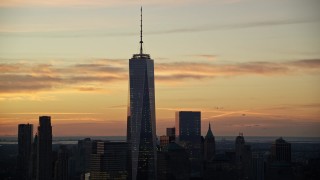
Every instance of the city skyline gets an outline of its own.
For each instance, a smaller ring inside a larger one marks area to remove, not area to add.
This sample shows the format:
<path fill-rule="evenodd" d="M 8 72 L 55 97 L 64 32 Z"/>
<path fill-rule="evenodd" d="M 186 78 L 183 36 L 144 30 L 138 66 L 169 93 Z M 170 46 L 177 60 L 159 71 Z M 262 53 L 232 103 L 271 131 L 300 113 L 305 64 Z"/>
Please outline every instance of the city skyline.
<path fill-rule="evenodd" d="M 250 136 L 319 136 L 320 98 L 319 94 L 320 46 L 316 31 L 320 26 L 316 6 L 318 2 L 310 0 L 306 2 L 290 1 L 226 1 L 204 1 L 196 2 L 191 0 L 186 2 L 179 1 L 175 3 L 155 1 L 148 3 L 144 2 L 146 7 L 145 39 L 147 52 L 152 52 L 155 62 L 155 73 L 157 124 L 157 135 L 165 135 L 165 127 L 174 127 L 174 115 L 176 111 L 202 111 L 201 136 L 205 134 L 210 121 L 215 135 L 236 135 L 238 131 Z M 47 115 L 52 117 L 54 126 L 52 131 L 55 136 L 80 135 L 126 135 L 128 79 L 127 57 L 139 50 L 134 50 L 138 37 L 138 6 L 141 2 L 134 3 L 109 1 L 76 2 L 70 1 L 44 3 L 34 0 L 30 0 L 16 4 L 5 1 L 0 4 L 1 23 L 0 40 L 0 107 L 0 135 L 17 135 L 16 125 L 28 122 L 36 125 L 38 116 Z"/>

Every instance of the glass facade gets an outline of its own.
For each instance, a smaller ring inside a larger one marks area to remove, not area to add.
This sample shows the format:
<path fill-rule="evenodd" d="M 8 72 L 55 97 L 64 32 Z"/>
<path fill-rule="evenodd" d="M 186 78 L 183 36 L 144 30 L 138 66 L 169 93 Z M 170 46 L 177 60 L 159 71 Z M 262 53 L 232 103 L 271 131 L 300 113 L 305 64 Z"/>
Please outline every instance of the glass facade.
<path fill-rule="evenodd" d="M 155 110 L 155 100 L 154 77 L 154 61 L 146 54 L 135 54 L 129 61 L 129 99 L 128 116 L 127 120 L 128 122 L 127 139 L 131 146 L 131 172 L 132 180 L 141 179 L 156 179 L 156 133 Z"/>

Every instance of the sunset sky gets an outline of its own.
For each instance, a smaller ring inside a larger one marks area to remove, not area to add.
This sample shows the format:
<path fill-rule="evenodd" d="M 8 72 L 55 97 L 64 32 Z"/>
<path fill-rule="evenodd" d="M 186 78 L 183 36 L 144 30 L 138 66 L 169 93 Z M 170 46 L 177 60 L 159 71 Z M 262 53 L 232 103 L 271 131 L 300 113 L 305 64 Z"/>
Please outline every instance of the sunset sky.
<path fill-rule="evenodd" d="M 57 0 L 53 1 L 35 0 L 0 0 L 0 135 L 16 135 L 18 123 L 31 123 L 37 126 L 39 115 L 48 115 L 52 116 L 53 136 L 87 136 L 126 135 L 126 108 L 128 100 L 128 59 L 139 50 L 139 34 L 140 6 L 143 5 L 144 33 L 144 51 L 150 54 L 155 63 L 156 109 L 157 136 L 165 134 L 165 128 L 174 126 L 175 112 L 181 110 L 202 111 L 202 134 L 205 135 L 210 121 L 215 136 L 236 135 L 241 131 L 246 136 L 320 136 L 320 0 L 141 0 Z"/>

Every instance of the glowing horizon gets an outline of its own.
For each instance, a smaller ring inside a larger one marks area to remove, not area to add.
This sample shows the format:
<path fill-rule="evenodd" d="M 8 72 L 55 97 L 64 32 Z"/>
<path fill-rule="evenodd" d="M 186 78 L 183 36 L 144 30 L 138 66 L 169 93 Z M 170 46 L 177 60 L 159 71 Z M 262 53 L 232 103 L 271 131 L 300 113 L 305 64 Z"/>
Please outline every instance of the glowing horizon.
<path fill-rule="evenodd" d="M 174 126 L 175 111 L 184 110 L 196 110 L 202 112 L 202 136 L 206 133 L 210 121 L 215 136 L 234 135 L 243 132 L 245 136 L 301 136 L 320 137 L 320 119 L 320 42 L 318 36 L 320 28 L 318 1 L 312 0 L 302 2 L 298 0 L 270 1 L 266 2 L 250 0 L 184 1 L 154 1 L 144 2 L 144 49 L 155 61 L 156 122 L 158 136 L 165 134 L 165 128 Z M 139 33 L 140 1 L 76 1 L 72 0 L 48 2 L 35 0 L 19 1 L 4 0 L 0 6 L 0 136 L 17 134 L 18 124 L 25 123 L 38 124 L 38 116 L 43 115 L 51 116 L 54 136 L 90 136 L 125 135 L 128 87 L 128 59 L 138 51 Z"/>

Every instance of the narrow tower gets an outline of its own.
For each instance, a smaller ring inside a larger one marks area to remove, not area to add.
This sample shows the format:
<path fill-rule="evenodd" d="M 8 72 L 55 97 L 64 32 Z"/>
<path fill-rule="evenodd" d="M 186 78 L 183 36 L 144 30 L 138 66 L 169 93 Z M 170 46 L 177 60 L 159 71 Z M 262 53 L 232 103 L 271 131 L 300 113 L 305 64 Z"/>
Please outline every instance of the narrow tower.
<path fill-rule="evenodd" d="M 212 132 L 211 128 L 211 124 L 209 122 L 209 126 L 208 131 L 205 137 L 204 146 L 204 160 L 209 161 L 211 161 L 215 154 L 215 138 Z"/>
<path fill-rule="evenodd" d="M 31 124 L 19 124 L 18 127 L 18 168 L 17 175 L 18 179 L 21 179 L 30 180 L 32 176 L 32 155 L 33 135 L 33 125 Z"/>
<path fill-rule="evenodd" d="M 49 116 L 41 116 L 39 117 L 38 136 L 37 159 L 37 180 L 52 180 L 52 134 L 51 117 Z"/>
<path fill-rule="evenodd" d="M 130 160 L 131 170 L 130 176 L 132 176 L 132 180 L 145 179 L 156 179 L 156 166 L 157 162 L 156 151 L 156 129 L 155 106 L 154 72 L 154 61 L 151 59 L 149 54 L 144 54 L 143 51 L 142 28 L 142 8 L 141 6 L 140 35 L 140 53 L 132 55 L 134 56 L 129 61 L 129 96 L 127 126 L 127 140 L 130 145 Z"/>

